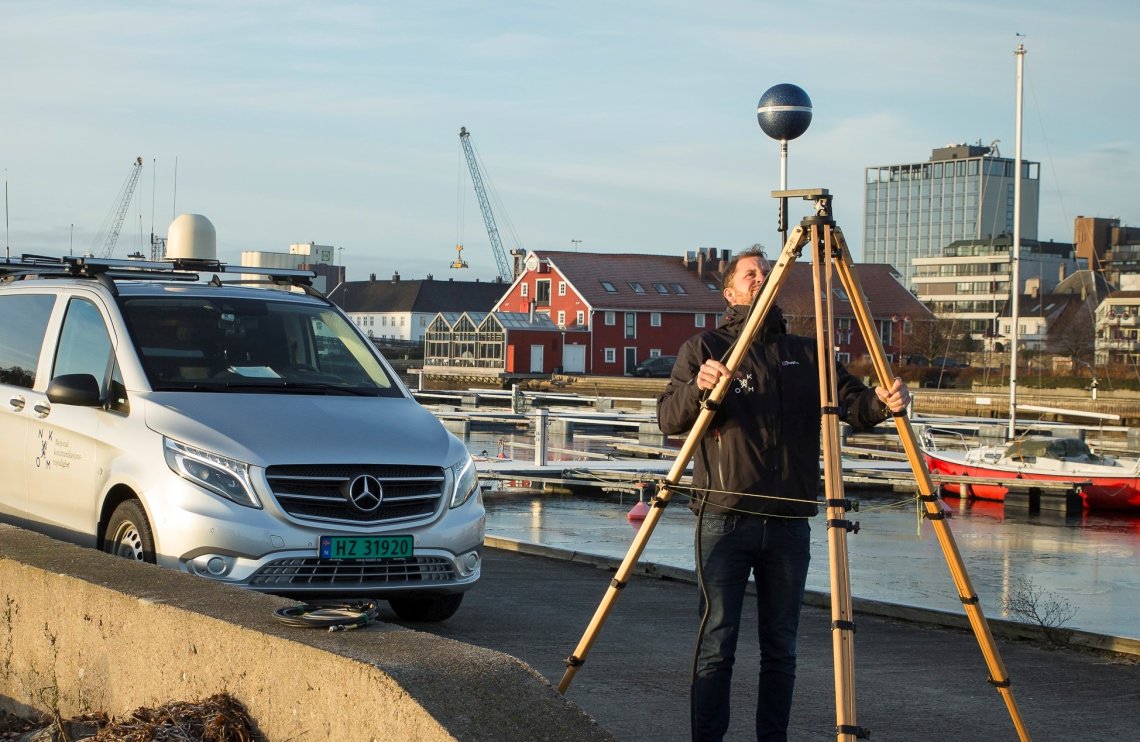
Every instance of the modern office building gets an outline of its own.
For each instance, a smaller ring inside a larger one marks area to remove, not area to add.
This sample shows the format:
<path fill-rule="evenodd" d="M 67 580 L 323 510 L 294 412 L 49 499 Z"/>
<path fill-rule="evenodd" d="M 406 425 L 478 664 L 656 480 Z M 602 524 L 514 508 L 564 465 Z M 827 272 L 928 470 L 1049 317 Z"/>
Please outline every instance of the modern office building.
<path fill-rule="evenodd" d="M 1001 235 L 1012 235 L 1014 224 L 1014 159 L 1001 157 L 995 144 L 990 146 L 960 144 L 934 149 L 928 162 L 874 166 L 865 168 L 865 187 L 863 261 L 869 263 L 888 263 L 898 270 L 908 287 L 914 288 L 912 259 L 941 256 L 943 247 L 960 240 L 988 240 Z M 1039 163 L 1023 160 L 1022 169 L 1020 237 L 1024 240 L 1037 240 L 1039 200 Z"/>
<path fill-rule="evenodd" d="M 937 257 L 919 257 L 913 259 L 913 291 L 938 317 L 957 321 L 962 332 L 968 332 L 972 338 L 979 340 L 996 337 L 1000 331 L 996 322 L 1011 298 L 1012 254 L 1012 238 L 1007 236 L 980 240 L 957 240 L 940 249 Z M 1034 296 L 1051 293 L 1060 282 L 1080 268 L 1071 244 L 1021 239 L 1018 293 Z"/>

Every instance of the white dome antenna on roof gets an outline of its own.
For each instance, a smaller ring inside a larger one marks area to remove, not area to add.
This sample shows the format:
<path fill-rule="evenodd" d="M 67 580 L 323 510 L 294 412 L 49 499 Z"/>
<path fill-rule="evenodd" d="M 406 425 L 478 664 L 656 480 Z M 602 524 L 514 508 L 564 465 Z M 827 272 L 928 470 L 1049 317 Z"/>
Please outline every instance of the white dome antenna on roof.
<path fill-rule="evenodd" d="M 216 229 L 209 219 L 199 214 L 182 214 L 175 218 L 168 227 L 165 259 L 171 260 L 217 261 Z"/>

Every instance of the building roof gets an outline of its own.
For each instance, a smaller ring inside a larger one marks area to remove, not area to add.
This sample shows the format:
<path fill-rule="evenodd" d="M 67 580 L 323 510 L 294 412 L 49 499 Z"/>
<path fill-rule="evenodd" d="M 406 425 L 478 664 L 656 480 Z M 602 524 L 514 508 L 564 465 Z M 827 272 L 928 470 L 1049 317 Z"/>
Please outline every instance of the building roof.
<path fill-rule="evenodd" d="M 329 293 L 329 298 L 347 312 L 366 313 L 401 312 L 431 313 L 448 312 L 488 312 L 508 288 L 506 284 L 495 282 L 466 281 L 425 279 L 421 280 L 404 280 L 395 275 L 394 280 L 376 280 L 344 282 Z"/>
<path fill-rule="evenodd" d="M 878 263 L 853 264 L 854 272 L 866 298 L 870 314 L 881 319 L 888 316 L 908 317 L 913 321 L 933 319 L 931 311 L 904 286 L 900 275 L 891 265 Z M 808 262 L 795 262 L 792 266 L 776 299 L 777 303 L 787 315 L 814 315 L 814 290 L 812 265 Z M 845 318 L 855 316 L 850 303 L 836 274 L 833 278 L 833 290 L 838 293 L 838 301 L 832 302 L 835 316 Z"/>
<path fill-rule="evenodd" d="M 558 327 L 553 321 L 548 314 L 539 312 L 532 313 L 518 312 L 442 312 L 437 314 L 437 320 L 441 319 L 452 331 L 465 316 L 476 328 L 483 327 L 489 320 L 498 324 L 506 332 L 534 331 L 558 332 L 571 334 L 588 331 L 583 328 L 572 328 L 565 330 Z"/>
<path fill-rule="evenodd" d="M 709 254 L 712 250 L 706 248 L 704 253 L 689 256 L 618 253 L 586 253 L 559 251 L 532 251 L 541 260 L 545 260 L 568 280 L 583 298 L 596 310 L 612 309 L 641 311 L 722 312 L 725 306 L 720 286 L 720 262 L 728 259 L 728 251 L 715 250 L 715 258 L 710 259 Z M 614 288 L 610 292 L 603 282 Z M 701 273 L 696 272 L 700 262 Z"/>
<path fill-rule="evenodd" d="M 1057 284 L 1053 289 L 1053 293 L 1066 293 L 1087 296 L 1091 295 L 1094 300 L 1099 301 L 1101 297 L 1107 297 L 1113 290 L 1101 273 L 1087 269 L 1075 271 Z"/>
<path fill-rule="evenodd" d="M 537 312 L 533 314 L 518 312 L 494 312 L 493 315 L 503 328 L 508 331 L 533 330 L 541 330 L 545 331 L 558 330 L 558 328 L 548 314 Z"/>
<path fill-rule="evenodd" d="M 1036 296 L 1025 294 L 1020 296 L 1018 301 L 1019 319 L 1025 319 L 1031 317 L 1042 317 L 1051 322 L 1061 315 L 1071 304 L 1081 305 L 1079 296 L 1069 293 L 1058 293 L 1054 292 Z M 1000 318 L 1012 318 L 1012 303 L 1006 300 L 999 314 Z"/>
<path fill-rule="evenodd" d="M 568 280 L 595 309 L 612 309 L 652 311 L 722 312 L 726 307 L 721 288 L 721 274 L 730 252 L 706 248 L 700 252 L 683 257 L 668 255 L 582 253 L 559 251 L 533 251 L 541 259 L 546 260 Z M 897 314 L 916 320 L 933 318 L 931 312 L 901 283 L 901 277 L 892 266 L 885 264 L 856 264 L 854 269 L 866 296 L 871 314 L 878 317 Z M 812 274 L 810 262 L 793 263 L 776 302 L 789 314 L 810 314 L 814 312 Z M 854 316 L 846 297 L 835 304 L 837 316 L 847 317 Z M 608 292 L 603 282 L 610 284 L 616 290 Z M 641 285 L 643 293 L 636 292 L 634 284 Z M 837 277 L 834 286 L 841 288 Z"/>

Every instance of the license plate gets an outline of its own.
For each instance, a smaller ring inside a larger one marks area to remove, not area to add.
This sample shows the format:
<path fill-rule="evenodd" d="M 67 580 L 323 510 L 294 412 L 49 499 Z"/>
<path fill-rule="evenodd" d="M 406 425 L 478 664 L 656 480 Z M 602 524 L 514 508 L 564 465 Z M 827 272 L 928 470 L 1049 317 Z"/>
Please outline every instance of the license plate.
<path fill-rule="evenodd" d="M 319 558 L 323 560 L 381 560 L 403 558 L 410 558 L 413 554 L 413 537 L 409 535 L 390 536 L 348 537 L 330 536 L 321 536 L 319 544 Z"/>

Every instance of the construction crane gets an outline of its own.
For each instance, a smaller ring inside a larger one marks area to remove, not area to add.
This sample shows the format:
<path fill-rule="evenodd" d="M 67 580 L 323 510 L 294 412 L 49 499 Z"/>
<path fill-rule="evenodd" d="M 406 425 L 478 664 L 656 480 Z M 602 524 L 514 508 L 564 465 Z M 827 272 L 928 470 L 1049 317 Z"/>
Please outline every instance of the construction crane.
<path fill-rule="evenodd" d="M 461 127 L 459 135 L 466 158 L 474 187 L 481 208 L 492 249 L 497 265 L 500 279 L 505 282 L 509 282 L 514 279 L 515 273 L 509 262 L 507 253 L 503 247 L 491 208 L 484 186 L 483 181 L 473 148 L 469 139 L 470 134 L 465 127 Z M 512 251 L 512 255 L 520 253 L 521 251 Z M 461 262 L 461 258 L 456 261 Z"/>
<path fill-rule="evenodd" d="M 140 155 L 135 161 L 130 173 L 112 209 L 110 226 L 107 232 L 100 255 L 104 258 L 110 257 L 116 245 L 125 216 L 131 202 L 135 188 L 141 172 L 143 160 Z"/>

